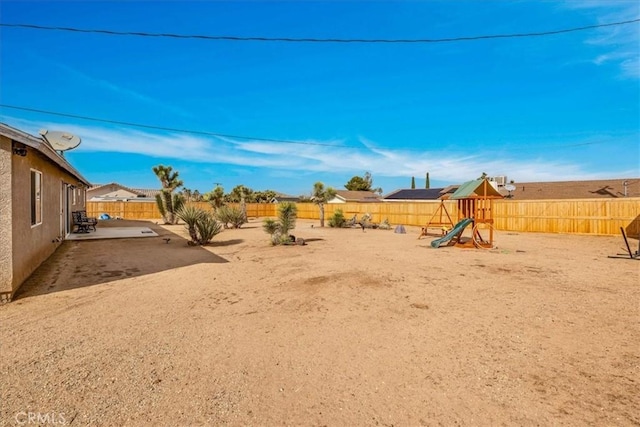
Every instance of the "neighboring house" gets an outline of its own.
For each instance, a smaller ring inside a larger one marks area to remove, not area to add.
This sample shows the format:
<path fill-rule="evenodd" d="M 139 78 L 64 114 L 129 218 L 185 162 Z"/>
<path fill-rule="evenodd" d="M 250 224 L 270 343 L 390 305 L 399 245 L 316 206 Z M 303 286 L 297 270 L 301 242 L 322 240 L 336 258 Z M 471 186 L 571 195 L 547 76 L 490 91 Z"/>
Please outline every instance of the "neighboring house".
<path fill-rule="evenodd" d="M 358 202 L 380 202 L 381 200 L 380 196 L 375 193 L 371 191 L 360 191 L 340 190 L 336 190 L 336 196 L 332 199 L 326 203 L 333 204 L 337 203 Z"/>
<path fill-rule="evenodd" d="M 160 190 L 142 189 L 133 189 L 114 182 L 107 184 L 93 186 L 87 190 L 87 201 L 127 201 L 134 198 L 137 201 L 154 201 L 156 194 L 160 193 Z"/>
<path fill-rule="evenodd" d="M 85 209 L 85 190 L 90 184 L 67 160 L 55 151 L 49 143 L 40 137 L 33 136 L 4 124 L 0 124 L 0 192 L 2 199 L 0 206 L 0 301 L 6 302 L 11 300 L 16 291 L 38 266 L 49 257 L 72 230 L 71 212 Z"/>
<path fill-rule="evenodd" d="M 388 202 L 423 202 L 439 201 L 444 194 L 452 194 L 458 186 L 450 186 L 445 188 L 415 189 L 399 189 L 383 197 L 381 201 Z"/>
<path fill-rule="evenodd" d="M 609 198 L 640 197 L 640 178 L 624 178 L 618 179 L 578 181 L 546 182 L 515 182 L 511 184 L 516 188 L 510 192 L 504 187 L 499 188 L 500 193 L 506 197 L 515 200 L 571 199 Z"/>
<path fill-rule="evenodd" d="M 271 199 L 270 203 L 291 202 L 299 202 L 300 198 L 299 196 L 292 196 L 281 193 L 276 193 L 275 197 Z"/>

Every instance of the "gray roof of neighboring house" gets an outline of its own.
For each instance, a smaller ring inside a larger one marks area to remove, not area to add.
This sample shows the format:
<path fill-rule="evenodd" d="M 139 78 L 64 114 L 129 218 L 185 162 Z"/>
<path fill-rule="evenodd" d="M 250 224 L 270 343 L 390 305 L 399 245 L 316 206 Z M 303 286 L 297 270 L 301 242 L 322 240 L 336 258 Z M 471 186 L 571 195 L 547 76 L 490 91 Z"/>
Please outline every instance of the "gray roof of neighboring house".
<path fill-rule="evenodd" d="M 274 199 L 278 201 L 299 201 L 300 197 L 298 196 L 287 195 L 287 194 L 276 192 L 275 195 Z"/>
<path fill-rule="evenodd" d="M 360 191 L 340 190 L 336 190 L 336 195 L 348 202 L 376 202 L 382 199 L 375 193 L 371 191 Z"/>
<path fill-rule="evenodd" d="M 0 123 L 0 134 L 14 141 L 22 144 L 38 151 L 62 169 L 75 177 L 86 185 L 90 185 L 89 181 L 80 174 L 66 159 L 56 152 L 50 144 L 45 140 L 43 138 L 34 136 L 3 123 Z"/>
<path fill-rule="evenodd" d="M 105 184 L 101 184 L 93 186 L 86 191 L 90 192 L 104 187 L 111 186 L 117 186 L 122 189 L 130 192 L 135 194 L 139 197 L 143 197 L 154 198 L 156 194 L 160 193 L 161 190 L 157 189 L 137 189 L 131 188 L 115 182 Z"/>
<path fill-rule="evenodd" d="M 438 200 L 442 196 L 444 188 L 431 188 L 429 189 L 403 189 L 397 190 L 387 195 L 382 199 L 386 200 Z"/>
<path fill-rule="evenodd" d="M 538 182 L 515 182 L 512 184 L 515 188 L 510 195 L 513 200 L 567 199 L 608 198 L 618 198 L 625 197 L 625 182 L 627 183 L 626 188 L 626 197 L 640 197 L 640 178 L 627 178 L 596 180 L 574 181 Z M 509 197 L 509 192 L 503 188 L 499 190 L 505 196 Z"/>

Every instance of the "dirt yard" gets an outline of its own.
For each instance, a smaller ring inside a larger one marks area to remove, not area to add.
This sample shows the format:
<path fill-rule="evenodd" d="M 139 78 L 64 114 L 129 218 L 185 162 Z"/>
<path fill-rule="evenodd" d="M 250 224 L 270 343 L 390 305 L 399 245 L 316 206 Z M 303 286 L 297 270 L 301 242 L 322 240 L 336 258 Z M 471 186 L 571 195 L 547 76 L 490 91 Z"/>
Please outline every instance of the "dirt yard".
<path fill-rule="evenodd" d="M 29 415 L 60 424 L 101 425 L 384 426 L 457 425 L 640 425 L 640 261 L 607 258 L 623 251 L 623 237 L 496 233 L 496 249 L 430 248 L 431 238 L 417 240 L 419 229 L 407 226 L 407 234 L 378 230 L 320 228 L 309 221 L 299 221 L 294 234 L 307 240 L 307 246 L 271 247 L 258 219 L 237 230 L 225 230 L 206 248 L 187 246 L 184 226 L 160 226 L 151 222 L 113 221 L 99 226 L 148 225 L 161 235 L 153 238 L 67 242 L 30 278 L 12 303 L 0 307 L 1 425 L 24 425 Z"/>

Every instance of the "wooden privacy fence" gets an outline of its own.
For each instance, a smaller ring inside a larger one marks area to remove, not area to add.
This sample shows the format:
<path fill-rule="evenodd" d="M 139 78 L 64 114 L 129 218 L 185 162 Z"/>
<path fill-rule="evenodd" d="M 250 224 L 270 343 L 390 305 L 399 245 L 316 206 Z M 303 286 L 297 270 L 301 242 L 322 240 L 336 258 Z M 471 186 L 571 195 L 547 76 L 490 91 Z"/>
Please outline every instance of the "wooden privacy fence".
<path fill-rule="evenodd" d="M 617 198 L 611 199 L 540 200 L 534 201 L 496 200 L 493 205 L 494 229 L 503 231 L 612 235 L 619 235 L 621 226 L 629 236 L 637 238 L 640 234 L 640 198 Z M 371 213 L 374 222 L 378 223 L 386 219 L 393 225 L 425 226 L 440 206 L 440 202 L 395 202 L 325 204 L 325 222 L 329 219 L 337 209 L 341 209 L 347 220 L 355 214 L 360 217 L 365 213 Z M 106 213 L 113 217 L 138 220 L 160 220 L 161 216 L 154 202 L 128 201 L 111 201 L 109 202 L 87 202 L 87 215 L 96 216 Z M 277 204 L 247 204 L 247 216 L 252 217 L 275 217 L 277 213 Z M 299 219 L 319 219 L 319 207 L 312 203 L 297 203 Z M 457 220 L 458 213 L 456 201 L 445 201 L 444 205 L 453 220 Z M 211 210 L 211 206 L 205 202 L 193 203 L 206 210 Z"/>

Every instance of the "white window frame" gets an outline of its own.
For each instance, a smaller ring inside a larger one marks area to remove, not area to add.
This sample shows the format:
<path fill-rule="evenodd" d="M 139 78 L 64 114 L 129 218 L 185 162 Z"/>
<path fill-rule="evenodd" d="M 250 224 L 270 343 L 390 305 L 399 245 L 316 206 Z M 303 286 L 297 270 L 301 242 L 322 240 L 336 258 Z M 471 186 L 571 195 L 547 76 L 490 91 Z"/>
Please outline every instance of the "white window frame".
<path fill-rule="evenodd" d="M 36 227 L 42 224 L 43 216 L 42 211 L 43 213 L 43 175 L 41 171 L 34 169 L 30 169 L 30 214 L 31 228 Z M 34 177 L 36 178 L 34 183 Z"/>

